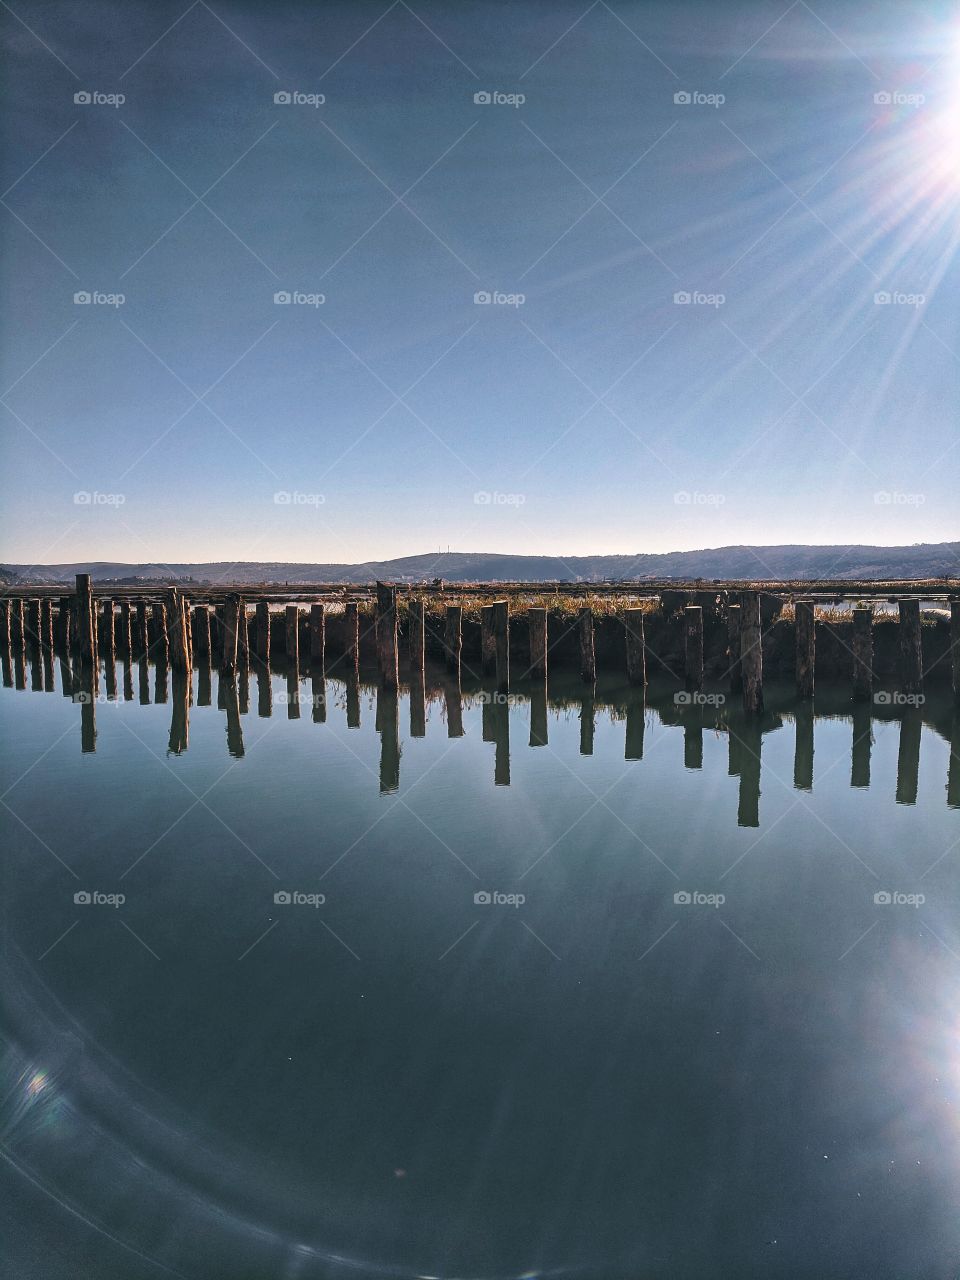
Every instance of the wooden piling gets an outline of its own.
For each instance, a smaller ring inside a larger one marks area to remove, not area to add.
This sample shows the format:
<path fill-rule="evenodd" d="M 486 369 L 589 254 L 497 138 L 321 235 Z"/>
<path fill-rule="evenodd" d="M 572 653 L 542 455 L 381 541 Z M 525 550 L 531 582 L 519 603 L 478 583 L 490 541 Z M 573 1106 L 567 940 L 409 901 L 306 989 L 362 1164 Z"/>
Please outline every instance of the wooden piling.
<path fill-rule="evenodd" d="M 255 647 L 256 656 L 265 668 L 269 669 L 271 641 L 270 628 L 270 612 L 269 601 L 261 600 L 256 603 L 255 616 L 255 628 L 256 632 Z"/>
<path fill-rule="evenodd" d="M 593 614 L 591 609 L 584 607 L 579 610 L 578 621 L 578 630 L 581 679 L 585 682 L 594 683 L 596 678 L 596 673 Z"/>
<path fill-rule="evenodd" d="M 285 611 L 285 649 L 288 665 L 294 667 L 299 667 L 299 630 L 300 610 L 296 604 L 287 604 Z"/>
<path fill-rule="evenodd" d="M 171 588 L 167 595 L 167 616 L 171 666 L 175 672 L 184 673 L 189 669 L 189 644 L 182 596 L 176 588 Z"/>
<path fill-rule="evenodd" d="M 381 683 L 385 689 L 398 689 L 397 624 L 396 587 L 379 581 L 376 585 L 377 602 L 376 623 L 375 627 L 377 654 Z"/>
<path fill-rule="evenodd" d="M 68 651 L 71 644 L 71 599 L 67 596 L 61 596 L 58 601 L 58 609 L 56 625 L 56 634 L 57 642 L 62 650 Z"/>
<path fill-rule="evenodd" d="M 90 574 L 76 574 L 76 605 L 79 652 L 81 664 L 85 665 L 94 663 L 96 655 L 95 625 L 93 609 L 92 583 Z"/>
<path fill-rule="evenodd" d="M 344 615 L 344 653 L 346 661 L 353 670 L 357 670 L 359 663 L 359 607 L 357 602 L 351 601 L 345 604 Z"/>
<path fill-rule="evenodd" d="M 814 603 L 812 599 L 805 598 L 795 601 L 795 670 L 797 695 L 801 698 L 813 698 L 815 689 L 815 624 Z"/>
<path fill-rule="evenodd" d="M 249 697 L 250 633 L 249 622 L 245 599 L 241 596 L 238 608 L 237 659 L 239 680 L 238 685 L 238 697 L 242 714 L 246 713 Z"/>
<path fill-rule="evenodd" d="M 493 674 L 496 669 L 497 653 L 495 633 L 494 610 L 494 605 L 481 606 L 481 674 Z"/>
<path fill-rule="evenodd" d="M 762 644 L 759 592 L 744 592 L 741 598 L 741 665 L 743 688 L 743 709 L 748 714 L 758 714 L 763 711 Z"/>
<path fill-rule="evenodd" d="M 39 653 L 41 628 L 40 623 L 40 599 L 32 599 L 27 602 L 26 611 L 26 641 L 32 652 Z"/>
<path fill-rule="evenodd" d="M 130 602 L 124 598 L 120 605 L 120 632 L 119 641 L 122 655 L 128 662 L 133 658 L 131 623 L 131 611 Z"/>
<path fill-rule="evenodd" d="M 901 688 L 904 693 L 911 694 L 921 693 L 923 687 L 920 603 L 918 599 L 911 598 L 898 601 L 899 613 L 899 663 Z"/>
<path fill-rule="evenodd" d="M 727 647 L 729 688 L 731 693 L 740 693 L 742 688 L 741 643 L 741 607 L 739 603 L 728 603 L 726 615 L 727 627 Z"/>
<path fill-rule="evenodd" d="M 497 691 L 506 694 L 509 690 L 509 608 L 507 600 L 503 600 L 492 604 L 492 614 L 495 651 L 495 668 Z"/>
<path fill-rule="evenodd" d="M 240 597 L 238 593 L 228 593 L 223 606 L 223 619 L 220 631 L 222 639 L 220 650 L 220 671 L 227 676 L 232 676 L 236 669 L 237 661 L 237 636 L 239 624 L 240 604 Z M 234 683 L 221 681 L 221 687 L 229 688 Z"/>
<path fill-rule="evenodd" d="M 446 610 L 444 642 L 446 666 L 459 679 L 460 671 L 462 644 L 462 605 L 448 605 Z"/>
<path fill-rule="evenodd" d="M 422 678 L 424 670 L 425 648 L 425 608 L 423 600 L 412 600 L 408 608 L 408 648 L 411 673 Z M 411 719 L 414 713 L 411 709 Z"/>
<path fill-rule="evenodd" d="M 41 603 L 40 636 L 41 648 L 46 653 L 52 653 L 54 640 L 52 602 L 51 598 L 45 598 Z"/>
<path fill-rule="evenodd" d="M 645 650 L 645 627 L 643 610 L 636 608 L 625 610 L 624 620 L 627 677 L 631 686 L 643 688 L 647 684 Z"/>
<path fill-rule="evenodd" d="M 325 607 L 323 603 L 317 602 L 311 604 L 309 628 L 310 638 L 310 656 L 312 665 L 321 671 L 323 670 L 325 658 Z"/>
<path fill-rule="evenodd" d="M 529 645 L 529 674 L 532 679 L 541 680 L 547 677 L 548 632 L 547 609 L 542 607 L 532 607 L 527 610 Z"/>
<path fill-rule="evenodd" d="M 101 633 L 105 661 L 110 667 L 114 664 L 116 657 L 116 640 L 114 602 L 113 598 L 107 598 L 102 602 L 101 625 Z"/>
<path fill-rule="evenodd" d="M 10 630 L 11 644 L 14 652 L 23 655 L 25 640 L 25 632 L 24 607 L 22 599 L 14 598 L 11 602 L 11 617 Z"/>
<path fill-rule="evenodd" d="M 873 690 L 873 612 L 870 607 L 860 605 L 853 610 L 852 636 L 853 680 L 853 699 L 858 702 L 871 701 Z"/>
<path fill-rule="evenodd" d="M 154 659 L 157 664 L 167 665 L 169 661 L 169 639 L 167 626 L 166 605 L 162 602 L 155 602 L 152 607 L 152 611 L 154 627 L 154 640 L 152 647 Z"/>
<path fill-rule="evenodd" d="M 136 638 L 137 656 L 139 660 L 147 656 L 149 645 L 147 603 L 142 600 L 136 603 L 136 628 L 135 632 Z"/>
<path fill-rule="evenodd" d="M 199 659 L 209 665 L 211 657 L 210 611 L 208 605 L 195 605 L 192 612 L 192 628 L 193 646 Z"/>
<path fill-rule="evenodd" d="M 684 610 L 685 687 L 690 691 L 702 691 L 704 678 L 704 643 L 703 610 L 699 605 L 687 605 Z"/>
<path fill-rule="evenodd" d="M 960 706 L 960 599 L 951 599 L 950 608 L 950 647 L 952 662 L 952 687 L 955 704 Z"/>

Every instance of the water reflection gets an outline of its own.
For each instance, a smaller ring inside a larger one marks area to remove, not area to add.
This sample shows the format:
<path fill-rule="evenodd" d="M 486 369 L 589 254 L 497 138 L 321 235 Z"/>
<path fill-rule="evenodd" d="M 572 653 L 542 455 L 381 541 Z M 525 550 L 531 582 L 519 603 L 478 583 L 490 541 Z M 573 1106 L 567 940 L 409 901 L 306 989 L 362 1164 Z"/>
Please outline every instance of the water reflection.
<path fill-rule="evenodd" d="M 256 716 L 269 719 L 278 703 L 290 721 L 300 720 L 303 702 L 309 702 L 311 724 L 325 726 L 332 708 L 340 708 L 348 729 L 361 727 L 361 692 L 375 695 L 375 731 L 381 736 L 380 790 L 387 794 L 401 786 L 400 720 L 408 721 L 410 739 L 427 737 L 432 706 L 438 706 L 451 741 L 470 736 L 478 709 L 481 740 L 494 746 L 494 785 L 511 785 L 510 718 L 527 719 L 526 747 L 550 749 L 550 718 L 574 712 L 579 723 L 579 753 L 590 758 L 612 733 L 623 733 L 623 760 L 642 762 L 650 724 L 678 732 L 685 770 L 705 770 L 705 734 L 728 736 L 728 775 L 739 779 L 737 822 L 744 827 L 760 826 L 763 746 L 765 737 L 793 725 L 793 788 L 809 794 L 815 787 L 814 748 L 817 719 L 844 717 L 851 723 L 849 786 L 860 790 L 871 786 L 871 757 L 877 723 L 897 723 L 899 736 L 895 801 L 905 806 L 917 804 L 924 725 L 951 743 L 945 793 L 949 807 L 960 807 L 959 714 L 946 689 L 923 700 L 854 700 L 847 688 L 824 685 L 811 700 L 771 690 L 766 712 L 749 718 L 719 693 L 694 698 L 672 686 L 639 688 L 611 677 L 589 685 L 562 675 L 523 681 L 513 693 L 499 691 L 496 681 L 429 665 L 397 694 L 381 688 L 375 672 L 361 672 L 341 663 L 330 676 L 316 662 L 303 669 L 282 659 L 271 667 L 255 659 Z M 208 656 L 189 675 L 173 671 L 161 660 L 139 659 L 136 686 L 131 659 L 123 658 L 123 702 L 133 702 L 137 685 L 140 705 L 172 703 L 168 750 L 179 755 L 189 750 L 191 705 L 206 711 L 212 704 L 212 668 Z M 96 751 L 96 710 L 102 669 L 107 701 L 119 699 L 116 663 L 72 666 L 70 652 L 59 652 L 62 693 L 80 706 L 83 752 Z M 234 675 L 219 675 L 215 707 L 225 718 L 227 749 L 237 759 L 245 754 L 242 720 L 250 711 L 249 664 L 241 660 Z M 36 692 L 56 689 L 53 652 L 42 648 L 30 659 L 31 687 Z M 3 653 L 4 687 L 26 688 L 26 657 Z M 402 700 L 410 702 L 403 716 Z"/>

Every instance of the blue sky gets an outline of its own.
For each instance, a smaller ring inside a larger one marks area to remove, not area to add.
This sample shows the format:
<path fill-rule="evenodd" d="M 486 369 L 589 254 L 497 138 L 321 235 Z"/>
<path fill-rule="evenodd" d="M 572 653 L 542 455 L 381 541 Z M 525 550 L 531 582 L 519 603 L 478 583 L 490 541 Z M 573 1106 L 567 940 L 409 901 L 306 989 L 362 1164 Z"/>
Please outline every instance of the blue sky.
<path fill-rule="evenodd" d="M 4 92 L 2 326 L 3 556 L 7 561 L 283 559 L 352 561 L 443 549 L 567 553 L 661 551 L 740 543 L 910 542 L 955 539 L 960 447 L 960 310 L 957 305 L 960 186 L 960 10 L 935 3 L 541 4 L 43 3 L 27 0 L 0 13 L 9 74 Z M 324 296 L 322 302 L 275 303 L 279 292 Z M 274 102 L 283 91 L 326 101 Z M 74 103 L 77 92 L 126 99 Z M 74 303 L 78 292 L 125 299 Z"/>

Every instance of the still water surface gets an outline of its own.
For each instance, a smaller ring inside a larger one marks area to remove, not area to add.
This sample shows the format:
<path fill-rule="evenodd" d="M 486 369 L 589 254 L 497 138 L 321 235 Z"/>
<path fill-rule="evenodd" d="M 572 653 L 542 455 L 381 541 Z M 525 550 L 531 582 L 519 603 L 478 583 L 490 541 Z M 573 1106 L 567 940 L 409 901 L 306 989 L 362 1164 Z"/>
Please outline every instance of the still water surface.
<path fill-rule="evenodd" d="M 498 703 L 477 684 L 458 693 L 439 673 L 393 700 L 370 684 L 272 675 L 247 689 L 193 675 L 191 690 L 151 668 L 100 680 L 99 699 L 84 706 L 37 681 L 0 691 L 4 921 L 2 1117 L 4 1229 L 18 1278 L 443 1277 L 955 1277 L 960 1271 L 960 777 L 957 716 L 942 695 L 920 707 L 853 709 L 846 689 L 819 689 L 814 711 L 769 688 L 767 715 L 752 725 L 727 706 L 677 707 L 673 687 L 651 687 L 645 701 L 609 677 L 592 694 L 562 677 Z"/>

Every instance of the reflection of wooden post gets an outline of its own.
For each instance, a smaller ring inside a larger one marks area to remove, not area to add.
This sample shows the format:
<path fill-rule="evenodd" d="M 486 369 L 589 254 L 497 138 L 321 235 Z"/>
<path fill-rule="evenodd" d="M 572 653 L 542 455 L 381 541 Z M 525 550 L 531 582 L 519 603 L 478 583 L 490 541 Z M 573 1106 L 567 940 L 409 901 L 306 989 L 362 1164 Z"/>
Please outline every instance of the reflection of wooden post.
<path fill-rule="evenodd" d="M 420 600 L 414 600 L 409 603 L 408 614 L 408 639 L 410 668 L 412 673 L 422 678 L 424 670 L 425 652 L 425 631 L 424 602 Z"/>
<path fill-rule="evenodd" d="M 743 687 L 743 708 L 749 714 L 757 714 L 763 711 L 762 661 L 760 603 L 759 592 L 744 592 L 741 601 L 741 664 Z"/>
<path fill-rule="evenodd" d="M 853 610 L 852 638 L 853 674 L 853 699 L 859 702 L 868 701 L 872 698 L 873 684 L 873 613 L 872 608 L 860 605 Z"/>
<path fill-rule="evenodd" d="M 643 693 L 634 692 L 629 695 L 626 714 L 625 739 L 625 760 L 642 760 L 644 743 L 645 727 L 645 698 Z"/>
<path fill-rule="evenodd" d="M 91 664 L 95 661 L 96 649 L 93 608 L 92 583 L 90 574 L 76 574 L 76 608 L 78 623 L 78 631 L 79 653 L 82 664 Z"/>
<path fill-rule="evenodd" d="M 700 770 L 703 766 L 703 717 L 701 705 L 688 705 L 682 708 L 681 719 L 684 730 L 684 767 L 688 770 Z"/>
<path fill-rule="evenodd" d="M 494 625 L 494 605 L 486 605 L 481 607 L 481 673 L 486 674 L 493 674 L 496 668 L 496 643 Z"/>
<path fill-rule="evenodd" d="M 313 670 L 311 677 L 311 691 L 312 719 L 314 723 L 326 723 L 326 683 L 322 668 Z"/>
<path fill-rule="evenodd" d="M 509 603 L 505 600 L 493 603 L 493 625 L 495 649 L 495 668 L 497 688 L 498 692 L 506 694 L 509 690 Z"/>
<path fill-rule="evenodd" d="M 162 602 L 156 602 L 152 607 L 155 635 L 153 649 L 155 662 L 167 665 L 169 660 L 169 644 L 167 628 L 166 609 Z"/>
<path fill-rule="evenodd" d="M 376 635 L 377 655 L 381 682 L 386 689 L 398 689 L 397 621 L 396 588 L 389 584 L 377 582 L 376 587 L 377 598 Z"/>
<path fill-rule="evenodd" d="M 346 722 L 348 728 L 361 728 L 361 714 L 358 676 L 355 669 L 348 672 L 346 679 Z"/>
<path fill-rule="evenodd" d="M 265 668 L 269 669 L 270 657 L 270 614 L 269 601 L 261 600 L 256 603 L 256 655 Z"/>
<path fill-rule="evenodd" d="M 172 681 L 172 711 L 168 750 L 175 754 L 181 754 L 187 750 L 189 743 L 189 704 L 190 684 L 186 672 L 174 669 Z"/>
<path fill-rule="evenodd" d="M 810 698 L 814 697 L 815 681 L 815 625 L 814 602 L 811 598 L 795 601 L 795 633 L 796 655 L 795 669 L 797 694 L 799 698 Z"/>
<path fill-rule="evenodd" d="M 527 610 L 530 661 L 529 672 L 531 678 L 538 680 L 547 677 L 548 628 L 546 608 L 532 607 Z"/>
<path fill-rule="evenodd" d="M 239 706 L 237 683 L 234 674 L 222 674 L 219 682 L 218 703 L 221 702 L 226 712 L 226 729 L 228 752 L 232 757 L 239 758 L 244 757 L 244 748 Z"/>
<path fill-rule="evenodd" d="M 400 781 L 400 752 L 398 718 L 398 694 L 396 690 L 380 687 L 377 696 L 377 715 L 381 740 L 380 769 L 379 773 L 380 793 L 385 794 L 398 790 Z"/>
<path fill-rule="evenodd" d="M 749 715 L 743 727 L 743 735 L 739 743 L 739 774 L 740 780 L 738 804 L 738 825 L 745 827 L 759 827 L 759 809 L 761 766 L 762 732 L 759 717 Z"/>
<path fill-rule="evenodd" d="M 897 774 L 896 803 L 900 804 L 913 805 L 917 803 L 919 763 L 922 731 L 922 713 L 919 706 L 908 705 L 902 708 L 901 717 Z"/>
<path fill-rule="evenodd" d="M 530 730 L 529 743 L 530 747 L 548 746 L 548 726 L 547 687 L 546 678 L 543 676 L 532 685 L 530 704 Z"/>
<path fill-rule="evenodd" d="M 579 621 L 578 633 L 579 637 L 580 667 L 581 679 L 585 682 L 593 683 L 596 678 L 596 674 L 593 615 L 591 609 L 585 607 L 580 609 L 578 617 Z"/>
<path fill-rule="evenodd" d="M 950 643 L 952 662 L 952 686 L 955 704 L 960 705 L 960 599 L 955 598 L 950 601 Z"/>
<path fill-rule="evenodd" d="M 950 808 L 960 808 L 960 706 L 954 708 L 951 731 L 950 754 L 947 783 L 947 803 Z"/>
<path fill-rule="evenodd" d="M 448 605 L 446 610 L 444 643 L 446 664 L 448 670 L 455 674 L 459 680 L 462 645 L 462 605 Z"/>
<path fill-rule="evenodd" d="M 288 665 L 286 677 L 287 689 L 286 693 L 287 707 L 287 720 L 300 719 L 299 680 L 299 665 Z"/>
<path fill-rule="evenodd" d="M 581 699 L 580 728 L 580 755 L 592 756 L 593 752 L 595 731 L 595 702 L 593 689 L 584 690 Z"/>
<path fill-rule="evenodd" d="M 270 718 L 272 714 L 272 686 L 269 670 L 261 664 L 257 664 L 258 716 L 262 718 Z"/>
<path fill-rule="evenodd" d="M 138 666 L 139 703 L 142 705 L 149 705 L 150 701 L 149 676 L 149 666 L 147 656 L 143 656 L 139 659 Z"/>
<path fill-rule="evenodd" d="M 509 705 L 505 697 L 501 697 L 493 703 L 491 708 L 493 731 L 495 742 L 495 765 L 494 776 L 495 786 L 510 786 L 509 711 Z"/>
<path fill-rule="evenodd" d="M 96 682 L 92 665 L 83 664 L 78 674 L 78 688 L 73 698 L 81 703 L 81 753 L 94 753 L 96 749 Z"/>
<path fill-rule="evenodd" d="M 726 616 L 727 626 L 727 647 L 729 688 L 731 693 L 739 693 L 742 689 L 741 642 L 741 606 L 736 603 L 728 603 Z"/>
<path fill-rule="evenodd" d="M 316 602 L 311 604 L 309 628 L 310 640 L 310 657 L 312 665 L 322 671 L 324 666 L 325 654 L 325 609 L 323 603 Z"/>
<path fill-rule="evenodd" d="M 189 642 L 187 636 L 186 623 L 182 598 L 177 588 L 171 588 L 167 597 L 168 626 L 170 646 L 170 662 L 174 671 L 182 673 L 188 671 Z"/>
<path fill-rule="evenodd" d="M 344 613 L 344 652 L 347 663 L 355 670 L 359 667 L 359 610 L 357 601 L 346 602 Z"/>
<path fill-rule="evenodd" d="M 462 697 L 459 679 L 448 679 L 443 681 L 443 688 L 446 712 L 448 738 L 454 738 L 464 736 L 462 713 Z"/>
<path fill-rule="evenodd" d="M 689 605 L 684 610 L 685 685 L 688 691 L 701 691 L 703 687 L 704 671 L 704 645 L 703 610 L 701 606 Z"/>
<path fill-rule="evenodd" d="M 422 673 L 415 670 L 412 676 L 409 694 L 410 704 L 410 738 L 425 738 L 425 687 Z"/>
<path fill-rule="evenodd" d="M 167 701 L 167 684 L 168 666 L 165 658 L 155 660 L 154 701 L 157 704 L 165 704 Z"/>
<path fill-rule="evenodd" d="M 794 788 L 802 790 L 813 791 L 814 728 L 814 713 L 808 694 L 796 707 L 795 716 L 795 729 Z"/>
<path fill-rule="evenodd" d="M 635 687 L 645 688 L 647 682 L 645 652 L 644 612 L 638 608 L 632 608 L 624 611 L 624 620 L 627 676 L 630 684 Z"/>
<path fill-rule="evenodd" d="M 854 705 L 852 718 L 853 732 L 851 767 L 851 787 L 858 788 L 870 787 L 872 735 L 872 718 L 870 705 L 861 700 Z"/>
<path fill-rule="evenodd" d="M 899 604 L 899 654 L 901 686 L 903 692 L 913 694 L 921 692 L 923 687 L 920 603 L 918 599 L 900 599 Z"/>

